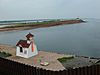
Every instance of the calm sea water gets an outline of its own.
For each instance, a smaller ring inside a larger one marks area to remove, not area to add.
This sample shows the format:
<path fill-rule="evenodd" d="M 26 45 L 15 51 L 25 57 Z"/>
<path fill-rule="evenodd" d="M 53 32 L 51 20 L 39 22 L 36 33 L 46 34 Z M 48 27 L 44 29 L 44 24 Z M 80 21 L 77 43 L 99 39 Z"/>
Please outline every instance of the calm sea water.
<path fill-rule="evenodd" d="M 88 21 L 87 23 L 73 24 L 61 26 L 58 26 L 46 28 L 41 28 L 29 30 L 17 31 L 1 32 L 0 33 L 0 43 L 3 44 L 8 44 L 14 46 L 15 46 L 17 42 L 21 39 L 25 39 L 25 35 L 29 33 L 30 32 L 34 34 L 35 36 L 34 38 L 36 43 L 38 47 L 38 50 L 41 50 L 55 52 L 69 54 L 81 55 L 85 56 L 100 57 L 100 20 L 91 19 L 89 20 L 88 18 L 87 22 Z"/>

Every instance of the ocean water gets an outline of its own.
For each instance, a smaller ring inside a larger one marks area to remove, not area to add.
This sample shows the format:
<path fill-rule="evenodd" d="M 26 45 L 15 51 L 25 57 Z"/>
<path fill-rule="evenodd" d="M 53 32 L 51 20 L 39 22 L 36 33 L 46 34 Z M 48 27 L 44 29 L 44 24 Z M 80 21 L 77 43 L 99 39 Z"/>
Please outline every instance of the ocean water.
<path fill-rule="evenodd" d="M 30 32 L 35 35 L 34 40 L 35 38 L 35 43 L 37 44 L 38 50 L 42 50 L 46 51 L 62 53 L 67 54 L 71 54 L 84 56 L 99 57 L 100 57 L 100 20 L 96 19 L 84 19 L 88 22 L 84 23 L 74 24 L 59 26 L 45 28 L 41 28 L 28 30 L 16 31 L 0 32 L 0 43 L 3 44 L 8 44 L 14 46 L 16 46 L 16 43 L 21 39 L 26 39 L 25 36 L 27 34 Z"/>

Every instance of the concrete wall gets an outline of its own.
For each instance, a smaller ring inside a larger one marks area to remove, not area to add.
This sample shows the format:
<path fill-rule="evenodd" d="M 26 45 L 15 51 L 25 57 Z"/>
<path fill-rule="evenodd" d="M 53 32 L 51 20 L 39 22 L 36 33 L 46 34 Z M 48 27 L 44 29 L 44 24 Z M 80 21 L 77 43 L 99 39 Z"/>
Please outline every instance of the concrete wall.
<path fill-rule="evenodd" d="M 28 58 L 28 48 L 23 48 L 23 52 L 20 52 L 20 47 L 18 45 L 16 48 L 16 56 L 25 57 L 23 58 Z M 27 54 L 24 53 L 24 51 L 27 51 Z"/>
<path fill-rule="evenodd" d="M 28 52 L 28 57 L 34 56 L 38 54 L 37 46 L 34 44 L 34 51 L 32 52 L 31 44 L 29 48 L 30 50 Z"/>

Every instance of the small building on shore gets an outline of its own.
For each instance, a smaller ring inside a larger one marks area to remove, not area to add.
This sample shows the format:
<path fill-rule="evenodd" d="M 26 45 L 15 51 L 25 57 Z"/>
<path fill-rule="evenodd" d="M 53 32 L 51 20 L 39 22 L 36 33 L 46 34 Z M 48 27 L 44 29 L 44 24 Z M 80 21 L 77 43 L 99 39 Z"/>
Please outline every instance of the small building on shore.
<path fill-rule="evenodd" d="M 37 47 L 35 43 L 33 38 L 34 36 L 34 35 L 30 33 L 26 35 L 26 38 L 28 39 L 24 40 L 19 40 L 19 41 L 16 45 L 16 56 L 18 56 L 22 57 L 27 58 L 37 55 L 38 53 Z"/>

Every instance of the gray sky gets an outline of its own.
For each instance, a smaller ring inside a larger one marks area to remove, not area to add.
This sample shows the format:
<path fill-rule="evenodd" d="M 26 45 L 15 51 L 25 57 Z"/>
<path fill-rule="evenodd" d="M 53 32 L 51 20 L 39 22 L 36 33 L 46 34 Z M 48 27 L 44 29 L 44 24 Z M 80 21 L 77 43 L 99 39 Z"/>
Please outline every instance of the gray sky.
<path fill-rule="evenodd" d="M 5 20 L 20 19 L 36 19 L 51 18 L 74 18 L 78 17 L 83 18 L 99 18 L 100 20 L 100 0 L 0 0 L 0 20 Z"/>

